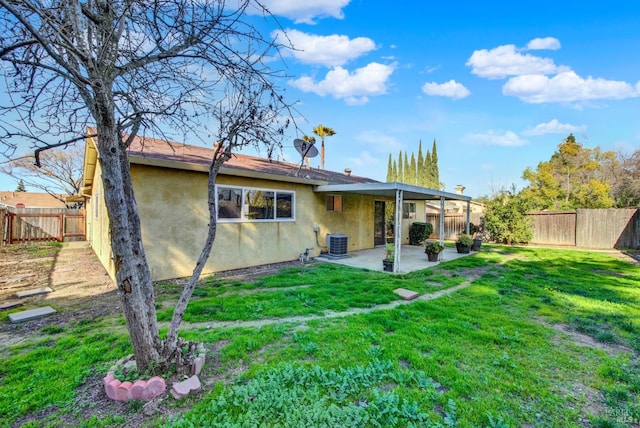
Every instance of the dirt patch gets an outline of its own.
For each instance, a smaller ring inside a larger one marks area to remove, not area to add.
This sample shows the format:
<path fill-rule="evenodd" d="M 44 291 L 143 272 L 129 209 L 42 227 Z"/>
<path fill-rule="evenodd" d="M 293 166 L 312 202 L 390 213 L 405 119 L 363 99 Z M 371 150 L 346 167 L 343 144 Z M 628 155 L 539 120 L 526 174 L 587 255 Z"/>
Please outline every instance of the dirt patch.
<path fill-rule="evenodd" d="M 72 245 L 66 245 L 61 248 L 47 244 L 13 246 L 1 248 L 0 278 L 6 279 L 0 285 L 0 303 L 8 301 L 19 301 L 23 305 L 4 312 L 9 313 L 45 306 L 52 306 L 58 313 L 45 318 L 14 324 L 5 319 L 0 325 L 0 342 L 3 347 L 38 338 L 39 330 L 46 326 L 66 327 L 82 320 L 93 320 L 107 315 L 120 314 L 119 300 L 115 286 L 91 248 L 85 243 Z M 19 299 L 15 297 L 15 292 L 49 286 L 53 290 L 51 293 Z"/>
<path fill-rule="evenodd" d="M 620 352 L 634 352 L 630 348 L 620 345 L 615 345 L 599 342 L 587 335 L 572 330 L 570 326 L 566 324 L 552 324 L 550 327 L 557 331 L 564 333 L 570 336 L 572 343 L 573 343 L 579 346 L 590 347 L 605 350 L 609 355 L 613 356 Z"/>

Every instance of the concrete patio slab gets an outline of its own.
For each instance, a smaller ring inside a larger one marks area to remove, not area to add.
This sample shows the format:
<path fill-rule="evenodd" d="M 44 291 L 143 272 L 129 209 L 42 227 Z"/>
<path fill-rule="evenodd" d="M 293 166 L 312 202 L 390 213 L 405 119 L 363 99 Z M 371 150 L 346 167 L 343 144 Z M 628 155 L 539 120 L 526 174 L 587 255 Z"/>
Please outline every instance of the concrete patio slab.
<path fill-rule="evenodd" d="M 30 297 L 42 294 L 47 294 L 53 292 L 53 290 L 49 287 L 39 287 L 41 288 L 32 289 L 19 292 L 15 293 L 18 298 L 23 298 Z"/>
<path fill-rule="evenodd" d="M 8 301 L 1 304 L 0 305 L 0 310 L 5 310 L 10 309 L 24 305 L 22 304 L 24 303 L 17 301 Z"/>
<path fill-rule="evenodd" d="M 420 293 L 402 288 L 399 288 L 394 290 L 394 294 L 395 293 L 405 300 L 412 300 L 418 297 Z"/>
<path fill-rule="evenodd" d="M 439 261 L 435 262 L 429 262 L 423 246 L 402 245 L 401 249 L 400 266 L 399 273 L 407 273 L 437 266 L 440 262 L 453 260 L 462 257 L 472 255 L 475 253 L 465 254 L 458 254 L 455 248 L 445 247 L 444 251 L 440 253 Z M 316 257 L 314 260 L 346 265 L 357 268 L 362 268 L 372 270 L 383 271 L 383 266 L 382 261 L 385 257 L 386 251 L 384 246 L 380 246 L 372 249 L 348 252 L 349 257 L 341 259 L 330 259 L 322 257 Z"/>
<path fill-rule="evenodd" d="M 27 321 L 34 319 L 39 318 L 53 314 L 57 312 L 56 310 L 48 306 L 43 307 L 9 314 L 9 318 L 12 323 L 15 323 Z"/>

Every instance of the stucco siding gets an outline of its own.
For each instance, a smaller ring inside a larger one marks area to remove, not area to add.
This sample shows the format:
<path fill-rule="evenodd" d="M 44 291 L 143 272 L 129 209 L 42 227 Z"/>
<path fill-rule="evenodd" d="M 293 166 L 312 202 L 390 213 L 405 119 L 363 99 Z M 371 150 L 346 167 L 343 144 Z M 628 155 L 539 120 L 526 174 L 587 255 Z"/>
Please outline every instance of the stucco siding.
<path fill-rule="evenodd" d="M 312 256 L 320 255 L 320 246 L 326 245 L 325 238 L 327 233 L 343 233 L 349 236 L 349 251 L 373 247 L 373 215 L 374 197 L 349 194 L 343 196 L 343 212 L 327 212 L 325 206 L 325 194 L 315 194 L 310 185 L 220 175 L 216 184 L 276 190 L 295 191 L 295 221 L 271 221 L 219 222 L 213 250 L 202 274 L 207 274 L 221 271 L 297 259 L 308 247 Z M 189 276 L 204 243 L 208 219 L 207 194 L 207 175 L 199 172 L 161 168 L 133 164 L 131 170 L 137 203 L 141 218 L 143 239 L 153 280 L 157 280 Z M 320 226 L 317 246 L 314 225 Z"/>
<path fill-rule="evenodd" d="M 95 169 L 95 173 L 93 179 L 93 185 L 91 195 L 86 204 L 86 228 L 87 240 L 112 279 L 115 279 L 115 267 L 113 262 L 110 241 L 109 223 L 106 206 L 104 199 L 103 184 L 101 178 L 101 168 L 98 162 Z"/>

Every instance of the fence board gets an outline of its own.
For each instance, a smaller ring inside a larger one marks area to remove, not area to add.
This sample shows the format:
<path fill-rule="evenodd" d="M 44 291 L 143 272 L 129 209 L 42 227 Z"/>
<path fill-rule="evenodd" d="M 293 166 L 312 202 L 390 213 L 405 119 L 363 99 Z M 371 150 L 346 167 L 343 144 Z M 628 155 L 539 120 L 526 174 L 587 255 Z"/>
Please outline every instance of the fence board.
<path fill-rule="evenodd" d="M 467 213 L 462 214 L 445 214 L 444 219 L 444 239 L 451 240 L 457 239 L 457 235 L 466 229 Z M 432 214 L 428 213 L 426 216 L 426 222 L 433 224 L 433 232 L 429 237 L 429 239 L 439 239 L 439 228 L 440 214 Z M 470 213 L 470 222 L 479 225 L 484 214 L 480 213 Z"/>
<path fill-rule="evenodd" d="M 10 244 L 18 242 L 42 241 L 55 240 L 60 241 L 81 240 L 85 240 L 85 231 L 84 210 L 80 209 L 48 208 L 9 208 L 7 215 L 8 219 L 7 223 L 7 231 L 5 237 L 6 241 Z"/>
<path fill-rule="evenodd" d="M 577 209 L 577 222 L 576 245 L 585 248 L 603 249 L 618 248 L 638 248 L 639 238 L 638 230 L 639 226 L 638 213 L 638 208 L 628 208 L 624 209 Z"/>
<path fill-rule="evenodd" d="M 532 220 L 533 236 L 531 242 L 532 244 L 551 245 L 567 245 L 574 246 L 576 242 L 576 211 L 542 211 L 540 212 L 530 212 L 526 215 Z"/>

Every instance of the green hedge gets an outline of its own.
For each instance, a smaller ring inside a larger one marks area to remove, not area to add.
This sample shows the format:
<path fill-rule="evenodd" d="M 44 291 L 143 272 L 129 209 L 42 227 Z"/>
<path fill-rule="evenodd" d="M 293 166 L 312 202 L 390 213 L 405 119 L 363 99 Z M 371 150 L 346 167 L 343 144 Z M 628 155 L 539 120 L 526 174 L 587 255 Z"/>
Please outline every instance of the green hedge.
<path fill-rule="evenodd" d="M 415 222 L 411 224 L 409 232 L 409 245 L 422 245 L 427 238 L 433 233 L 433 226 L 431 223 L 419 222 Z"/>

